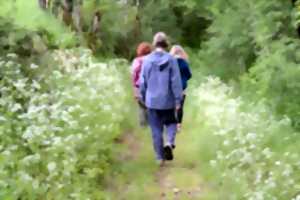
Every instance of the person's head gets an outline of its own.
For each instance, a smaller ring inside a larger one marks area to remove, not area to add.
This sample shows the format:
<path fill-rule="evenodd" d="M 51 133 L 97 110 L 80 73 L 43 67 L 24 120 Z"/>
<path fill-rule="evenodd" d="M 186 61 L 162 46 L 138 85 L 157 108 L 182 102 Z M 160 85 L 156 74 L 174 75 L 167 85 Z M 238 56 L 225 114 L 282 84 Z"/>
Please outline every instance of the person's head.
<path fill-rule="evenodd" d="M 169 45 L 168 43 L 168 39 L 166 34 L 163 32 L 159 32 L 155 34 L 153 40 L 153 46 L 156 48 L 160 48 L 167 49 Z"/>
<path fill-rule="evenodd" d="M 170 54 L 174 56 L 174 57 L 178 57 L 183 59 L 188 60 L 188 56 L 184 49 L 179 45 L 176 45 L 172 46 L 172 47 L 170 51 Z"/>
<path fill-rule="evenodd" d="M 136 51 L 137 57 L 145 56 L 149 54 L 150 52 L 151 54 L 152 48 L 152 47 L 150 43 L 146 42 L 143 42 L 139 44 Z"/>

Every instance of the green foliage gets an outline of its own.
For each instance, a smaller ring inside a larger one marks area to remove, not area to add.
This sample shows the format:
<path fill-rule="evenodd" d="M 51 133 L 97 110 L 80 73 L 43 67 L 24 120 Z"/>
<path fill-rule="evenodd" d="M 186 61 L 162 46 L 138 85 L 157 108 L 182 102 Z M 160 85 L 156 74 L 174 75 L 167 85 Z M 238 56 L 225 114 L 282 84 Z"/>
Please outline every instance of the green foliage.
<path fill-rule="evenodd" d="M 200 141 L 201 159 L 205 168 L 211 170 L 209 176 L 218 190 L 215 199 L 293 199 L 299 191 L 299 156 L 295 153 L 299 144 L 299 135 L 293 128 L 300 128 L 300 67 L 300 45 L 296 30 L 299 26 L 299 0 L 293 8 L 291 1 L 263 0 L 255 0 L 251 2 L 240 0 L 191 0 L 175 1 L 171 0 L 127 1 L 95 0 L 73 1 L 70 11 L 63 10 L 62 0 L 53 0 L 47 9 L 40 9 L 36 0 L 0 1 L 0 177 L 0 199 L 103 199 L 105 195 L 103 189 L 103 180 L 112 170 L 115 158 L 114 149 L 114 139 L 120 135 L 120 128 L 129 127 L 132 119 L 128 114 L 128 82 L 123 82 L 126 64 L 108 59 L 103 63 L 96 63 L 89 50 L 56 50 L 77 46 L 88 47 L 99 56 L 116 56 L 133 58 L 136 45 L 143 40 L 151 41 L 154 33 L 158 31 L 165 31 L 170 37 L 172 43 L 180 43 L 196 49 L 189 49 L 195 83 L 202 82 L 204 77 L 211 74 L 216 75 L 227 81 L 234 79 L 242 98 L 233 98 L 233 88 L 227 86 L 218 79 L 211 78 L 194 91 L 192 103 L 189 108 L 189 112 L 195 115 L 189 122 L 194 130 L 202 130 L 202 135 L 197 135 L 195 141 Z M 95 16 L 100 13 L 99 24 L 95 27 Z M 69 17 L 70 23 L 65 22 L 65 14 Z M 120 64 L 124 69 L 116 69 Z M 135 164 L 129 164 L 133 169 Z"/>
<path fill-rule="evenodd" d="M 34 0 L 27 1 L 23 0 L 17 0 L 15 1 L 5 1 L 0 3 L 0 17 L 8 21 L 17 29 L 25 30 L 32 34 L 37 32 L 38 44 L 44 43 L 45 47 L 72 47 L 79 45 L 91 48 L 95 54 L 108 55 L 116 55 L 128 58 L 132 58 L 135 52 L 133 47 L 142 41 L 151 41 L 154 33 L 160 31 L 166 31 L 170 36 L 172 41 L 176 43 L 180 42 L 185 43 L 193 47 L 199 47 L 209 21 L 203 17 L 203 14 L 198 14 L 195 9 L 191 9 L 185 2 L 174 2 L 170 0 L 153 0 L 145 2 L 142 1 L 138 6 L 135 1 L 122 2 L 105 0 L 101 1 L 93 0 L 75 1 L 69 5 L 71 9 L 68 10 L 64 9 L 64 3 L 60 0 L 51 1 L 46 8 L 42 9 L 39 6 L 38 1 Z M 100 16 L 99 23 L 95 25 L 95 16 L 97 12 Z M 14 35 L 10 30 L 3 27 L 8 34 Z M 21 35 L 23 31 L 18 31 L 14 34 Z M 26 11 L 32 10 L 30 14 Z"/>
<path fill-rule="evenodd" d="M 257 0 L 255 2 L 239 1 L 221 1 L 193 3 L 198 5 L 194 8 L 199 9 L 199 6 L 203 6 L 210 12 L 205 16 L 213 21 L 208 29 L 209 39 L 202 44 L 201 50 L 197 53 L 197 57 L 193 58 L 195 65 L 200 67 L 200 71 L 206 75 L 213 74 L 218 76 L 225 80 L 231 80 L 242 81 L 242 91 L 246 97 L 255 101 L 265 98 L 268 103 L 279 116 L 286 115 L 291 118 L 295 127 L 299 127 L 299 101 L 297 97 L 299 92 L 299 56 L 297 52 L 299 51 L 299 40 L 296 35 L 297 23 L 297 6 L 293 9 L 291 1 L 273 1 Z M 187 1 L 184 3 L 193 5 L 192 1 Z"/>
<path fill-rule="evenodd" d="M 300 61 L 300 56 L 299 52 L 300 48 L 300 44 L 298 40 L 287 39 L 283 39 L 273 43 L 269 48 L 264 50 L 259 58 L 253 68 L 251 68 L 249 74 L 246 74 L 242 79 L 242 90 L 247 98 L 251 99 L 254 101 L 265 98 L 279 115 L 288 115 L 293 121 L 294 126 L 300 128 L 300 102 L 299 98 L 300 92 L 300 69 L 299 65 Z"/>
<path fill-rule="evenodd" d="M 192 92 L 192 101 L 188 111 L 192 113 L 188 123 L 193 126 L 194 132 L 198 139 L 199 154 L 202 162 L 202 174 L 206 174 L 209 179 L 208 181 L 215 187 L 214 199 L 291 199 L 296 198 L 300 188 L 299 182 L 300 178 L 299 173 L 300 168 L 299 161 L 299 155 L 296 150 L 299 145 L 299 134 L 293 130 L 290 119 L 286 117 L 278 120 L 263 101 L 256 103 L 250 103 L 246 99 L 234 96 L 234 89 L 221 82 L 220 79 L 210 77 Z"/>
<path fill-rule="evenodd" d="M 25 0 L 18 0 L 14 1 L 2 1 L 0 4 L 0 17 L 9 22 L 14 26 L 15 26 L 19 29 L 27 30 L 30 32 L 35 32 L 42 33 L 40 37 L 42 37 L 42 41 L 45 36 L 50 46 L 53 45 L 61 47 L 73 46 L 75 43 L 75 39 L 73 33 L 69 30 L 59 21 L 52 16 L 38 8 L 37 1 L 33 0 L 23 1 Z M 18 39 L 19 35 L 24 35 L 24 31 L 20 33 L 16 32 L 14 33 L 9 30 L 5 30 L 5 27 L 1 27 L 10 34 L 15 35 Z M 30 13 L 27 11 L 31 11 Z"/>
<path fill-rule="evenodd" d="M 88 1 L 84 1 L 81 8 L 82 15 L 83 33 L 85 39 L 88 45 L 93 47 L 94 52 L 99 53 L 103 55 L 114 54 L 121 55 L 128 58 L 131 53 L 131 47 L 132 43 L 136 40 L 133 33 L 135 28 L 136 19 L 136 9 L 125 4 L 121 4 L 117 2 L 108 1 L 97 1 L 92 0 Z M 101 18 L 98 31 L 93 33 L 92 29 L 93 21 L 96 12 L 98 12 L 101 14 Z"/>
<path fill-rule="evenodd" d="M 172 9 L 172 2 L 168 1 L 155 1 L 153 0 L 148 2 L 145 6 L 141 8 L 140 13 L 142 28 L 141 28 L 145 38 L 149 40 L 151 40 L 153 36 L 153 34 L 159 31 L 163 31 L 168 32 L 171 38 L 175 39 L 179 39 L 181 34 L 181 30 L 177 27 L 177 20 L 175 15 Z"/>
<path fill-rule="evenodd" d="M 103 180 L 111 171 L 111 165 L 114 159 L 113 141 L 120 133 L 120 126 L 126 111 L 124 105 L 126 97 L 122 76 L 117 70 L 117 66 L 122 64 L 118 61 L 111 61 L 107 63 L 96 63 L 92 61 L 90 51 L 70 51 L 54 51 L 52 55 L 53 70 L 49 73 L 36 76 L 29 76 L 42 67 L 35 64 L 24 66 L 18 63 L 18 58 L 14 53 L 0 58 L 0 93 L 1 97 L 0 106 L 0 189 L 0 199 L 104 199 Z M 118 101 L 114 100 L 117 95 Z"/>
<path fill-rule="evenodd" d="M 200 41 L 205 33 L 208 22 L 202 15 L 198 15 L 194 10 L 189 10 L 189 6 L 181 2 L 174 2 L 170 0 L 161 0 L 141 1 L 139 5 L 134 1 L 112 1 L 106 0 L 102 1 L 92 0 L 88 0 L 80 2 L 73 2 L 72 7 L 74 10 L 66 13 L 62 8 L 62 1 L 52 1 L 48 11 L 59 18 L 63 21 L 63 15 L 67 14 L 71 19 L 69 19 L 67 25 L 71 27 L 77 34 L 80 39 L 80 44 L 91 48 L 95 53 L 105 55 L 116 55 L 128 58 L 132 58 L 135 52 L 133 47 L 142 41 L 151 41 L 154 33 L 160 31 L 166 31 L 170 36 L 172 41 L 177 43 L 182 42 L 190 45 L 193 47 L 199 47 Z M 95 13 L 100 13 L 99 25 L 97 25 L 97 31 L 94 31 Z M 78 20 L 80 20 L 79 27 L 74 27 Z M 79 12 L 74 11 L 79 5 Z M 55 2 L 58 2 L 57 6 Z M 58 12 L 61 14 L 56 14 Z"/>
<path fill-rule="evenodd" d="M 190 9 L 188 4 L 183 1 L 178 2 L 161 0 L 157 1 L 152 0 L 144 4 L 139 10 L 139 16 L 141 19 L 142 29 L 142 37 L 147 40 L 152 40 L 152 35 L 159 31 L 163 31 L 167 33 L 171 38 L 171 42 L 176 43 L 182 43 L 191 47 L 196 48 L 200 47 L 201 42 L 205 34 L 205 30 L 209 23 L 207 19 L 203 17 L 203 13 L 196 12 L 194 8 Z"/>
<path fill-rule="evenodd" d="M 34 51 L 33 44 L 34 43 L 31 36 L 35 37 L 34 33 L 17 27 L 10 23 L 10 21 L 1 17 L 0 18 L 0 48 L 0 54 L 3 54 L 11 52 L 17 53 L 24 56 L 26 55 L 29 56 Z M 38 45 L 41 46 L 43 44 L 41 43 Z"/>
<path fill-rule="evenodd" d="M 295 11 L 294 17 L 295 15 L 295 26 L 297 27 L 298 26 L 299 28 L 300 22 L 300 1 L 298 1 L 300 0 L 296 1 L 295 6 L 294 13 Z"/>
<path fill-rule="evenodd" d="M 226 79 L 237 78 L 242 74 L 248 71 L 260 54 L 260 51 L 275 40 L 285 35 L 290 34 L 291 31 L 290 8 L 291 6 L 289 2 L 277 1 L 271 1 L 257 0 L 256 3 L 243 1 L 232 1 L 215 1 L 208 7 L 211 14 L 212 23 L 208 30 L 208 31 L 211 36 L 209 40 L 203 45 L 203 49 L 200 53 L 200 59 L 202 59 L 204 63 L 204 67 L 211 67 L 216 73 L 216 74 Z M 288 23 L 290 26 L 286 27 Z"/>

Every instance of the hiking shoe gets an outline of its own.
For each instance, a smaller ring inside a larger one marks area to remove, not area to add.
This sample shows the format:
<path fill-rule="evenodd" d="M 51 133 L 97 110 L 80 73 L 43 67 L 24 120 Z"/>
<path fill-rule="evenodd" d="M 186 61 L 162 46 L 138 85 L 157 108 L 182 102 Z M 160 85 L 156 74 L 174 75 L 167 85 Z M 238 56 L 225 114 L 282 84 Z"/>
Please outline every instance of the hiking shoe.
<path fill-rule="evenodd" d="M 164 147 L 164 156 L 166 160 L 173 160 L 173 156 L 172 147 L 168 145 Z"/>

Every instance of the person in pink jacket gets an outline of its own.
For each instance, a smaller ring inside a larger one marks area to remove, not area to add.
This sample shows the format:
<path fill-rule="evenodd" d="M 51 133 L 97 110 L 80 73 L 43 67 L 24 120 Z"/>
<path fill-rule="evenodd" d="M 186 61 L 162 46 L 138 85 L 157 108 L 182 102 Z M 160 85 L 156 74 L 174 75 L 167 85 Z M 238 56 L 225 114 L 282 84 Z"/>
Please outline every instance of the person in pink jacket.
<path fill-rule="evenodd" d="M 144 57 L 152 52 L 152 48 L 151 44 L 146 42 L 143 42 L 139 44 L 136 51 L 136 57 L 133 61 L 131 69 L 132 77 L 132 82 L 134 93 L 135 100 L 137 101 L 139 110 L 139 122 L 141 126 L 146 126 L 147 124 L 147 115 L 145 106 L 139 101 L 139 84 L 140 74 L 142 70 L 142 66 Z"/>

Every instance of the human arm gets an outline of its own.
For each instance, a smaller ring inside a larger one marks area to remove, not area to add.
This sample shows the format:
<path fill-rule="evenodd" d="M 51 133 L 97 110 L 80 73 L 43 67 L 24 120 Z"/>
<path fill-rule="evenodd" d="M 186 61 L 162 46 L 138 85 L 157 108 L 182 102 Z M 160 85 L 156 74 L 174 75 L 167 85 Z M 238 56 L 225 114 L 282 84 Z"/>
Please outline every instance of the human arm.
<path fill-rule="evenodd" d="M 184 76 L 186 77 L 186 80 L 188 80 L 192 78 L 192 74 L 190 69 L 189 64 L 186 60 L 183 60 L 183 68 L 182 66 Z"/>
<path fill-rule="evenodd" d="M 147 83 L 146 72 L 147 62 L 143 62 L 142 66 L 140 71 L 138 85 L 139 83 L 139 101 L 144 104 L 145 104 L 146 93 L 147 87 Z"/>
<path fill-rule="evenodd" d="M 132 83 L 134 87 L 138 88 L 139 86 L 139 77 L 141 72 L 142 60 L 137 58 L 133 61 L 131 69 L 132 79 Z"/>
<path fill-rule="evenodd" d="M 171 67 L 171 88 L 175 99 L 175 103 L 176 109 L 179 109 L 181 104 L 182 96 L 183 95 L 182 84 L 180 72 L 177 61 L 176 59 L 172 59 L 171 62 L 172 66 Z"/>

